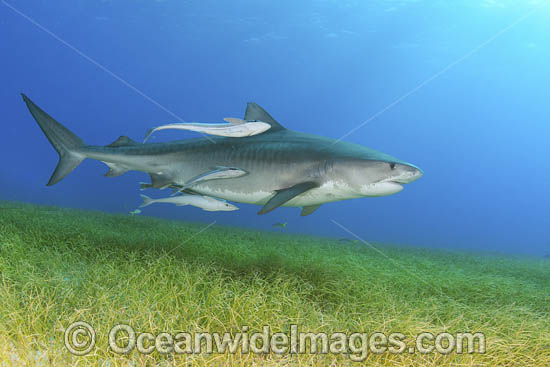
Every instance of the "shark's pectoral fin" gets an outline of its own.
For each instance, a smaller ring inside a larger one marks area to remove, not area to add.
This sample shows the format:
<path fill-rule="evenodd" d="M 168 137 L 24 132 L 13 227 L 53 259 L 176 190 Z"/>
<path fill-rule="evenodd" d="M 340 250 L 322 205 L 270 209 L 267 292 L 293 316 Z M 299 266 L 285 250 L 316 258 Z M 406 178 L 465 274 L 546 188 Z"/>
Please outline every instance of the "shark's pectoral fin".
<path fill-rule="evenodd" d="M 322 204 L 317 204 L 319 205 L 304 206 L 301 212 L 301 216 L 306 216 L 311 214 L 318 209 L 321 205 Z"/>
<path fill-rule="evenodd" d="M 129 170 L 126 168 L 112 163 L 104 162 L 109 168 L 109 171 L 103 176 L 108 177 L 116 177 L 121 175 L 127 172 Z"/>
<path fill-rule="evenodd" d="M 276 194 L 270 199 L 258 213 L 259 215 L 264 214 L 269 212 L 273 210 L 287 202 L 297 196 L 311 189 L 315 188 L 319 186 L 316 182 L 304 182 L 295 185 L 286 189 L 276 190 Z"/>

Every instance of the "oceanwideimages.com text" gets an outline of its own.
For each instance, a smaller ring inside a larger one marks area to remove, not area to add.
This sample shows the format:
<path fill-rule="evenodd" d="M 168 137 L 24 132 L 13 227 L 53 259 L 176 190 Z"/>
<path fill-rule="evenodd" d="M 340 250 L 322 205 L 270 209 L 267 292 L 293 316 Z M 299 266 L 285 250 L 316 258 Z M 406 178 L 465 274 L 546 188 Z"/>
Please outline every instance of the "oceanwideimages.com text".
<path fill-rule="evenodd" d="M 142 354 L 150 354 L 156 352 L 163 354 L 224 354 L 228 353 L 281 354 L 346 354 L 352 361 L 364 361 L 370 353 L 376 354 L 389 353 L 393 354 L 408 353 L 432 354 L 437 353 L 446 355 L 453 353 L 461 354 L 486 353 L 485 335 L 481 333 L 446 333 L 434 334 L 426 332 L 418 335 L 412 340 L 400 332 L 386 334 L 381 332 L 366 333 L 362 332 L 347 333 L 339 332 L 330 333 L 301 331 L 295 323 L 285 332 L 272 332 L 270 326 L 263 326 L 262 330 L 252 332 L 249 327 L 243 326 L 239 331 L 231 333 L 201 332 L 153 333 L 136 331 L 131 325 L 119 324 L 110 329 L 108 336 L 108 344 L 111 351 L 118 354 L 128 354 L 136 351 Z M 70 352 L 77 355 L 86 355 L 94 348 L 96 337 L 94 329 L 86 322 L 78 322 L 70 325 L 65 331 L 65 345 Z"/>

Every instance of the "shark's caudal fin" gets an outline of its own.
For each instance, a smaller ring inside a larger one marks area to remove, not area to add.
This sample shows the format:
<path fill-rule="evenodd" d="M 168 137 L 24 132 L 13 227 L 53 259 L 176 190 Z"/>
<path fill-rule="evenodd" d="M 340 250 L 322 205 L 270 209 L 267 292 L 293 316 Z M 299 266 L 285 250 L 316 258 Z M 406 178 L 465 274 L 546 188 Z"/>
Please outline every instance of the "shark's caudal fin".
<path fill-rule="evenodd" d="M 85 155 L 81 153 L 81 149 L 85 146 L 84 142 L 74 134 L 50 116 L 23 94 L 22 95 L 23 99 L 32 115 L 48 139 L 59 155 L 59 162 L 47 185 L 50 186 L 55 184 L 60 181 L 79 165 L 85 159 Z"/>

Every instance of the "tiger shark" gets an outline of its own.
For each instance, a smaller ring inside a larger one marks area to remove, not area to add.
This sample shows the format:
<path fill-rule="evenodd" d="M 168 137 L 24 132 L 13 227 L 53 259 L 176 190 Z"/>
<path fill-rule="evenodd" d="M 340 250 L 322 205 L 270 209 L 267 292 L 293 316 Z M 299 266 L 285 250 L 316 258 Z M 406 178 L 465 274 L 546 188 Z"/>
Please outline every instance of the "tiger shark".
<path fill-rule="evenodd" d="M 392 195 L 401 191 L 404 185 L 420 178 L 424 174 L 420 168 L 384 153 L 356 144 L 288 130 L 256 103 L 247 103 L 244 120 L 265 122 L 272 126 L 265 133 L 246 137 L 214 137 L 210 139 L 199 138 L 159 143 L 138 143 L 125 136 L 106 146 L 87 145 L 77 136 L 45 112 L 26 96 L 22 94 L 23 99 L 35 120 L 59 155 L 59 162 L 47 185 L 54 185 L 63 179 L 86 158 L 98 160 L 105 163 L 110 169 L 104 176 L 112 177 L 119 176 L 130 170 L 142 171 L 150 175 L 152 188 L 182 186 L 192 178 L 205 173 L 217 166 L 237 167 L 249 173 L 243 177 L 205 181 L 191 187 L 194 193 L 241 203 L 261 205 L 262 209 L 257 214 L 265 214 L 281 206 L 302 207 L 301 215 L 308 215 L 325 203 L 356 198 Z"/>

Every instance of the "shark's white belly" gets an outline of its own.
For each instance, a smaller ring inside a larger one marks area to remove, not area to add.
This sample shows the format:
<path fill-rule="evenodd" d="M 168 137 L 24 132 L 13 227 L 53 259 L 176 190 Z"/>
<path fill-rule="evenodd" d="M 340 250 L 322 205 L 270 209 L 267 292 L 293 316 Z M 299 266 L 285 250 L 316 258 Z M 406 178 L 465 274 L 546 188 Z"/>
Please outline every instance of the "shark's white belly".
<path fill-rule="evenodd" d="M 330 202 L 356 198 L 363 196 L 346 185 L 329 181 L 316 188 L 299 195 L 287 202 L 282 206 L 299 207 L 320 204 Z M 215 188 L 204 185 L 198 185 L 192 189 L 202 194 L 224 199 L 235 202 L 252 204 L 263 205 L 275 195 L 275 191 L 255 190 L 244 193 L 245 192 L 218 187 Z"/>
<path fill-rule="evenodd" d="M 327 181 L 317 188 L 308 191 L 295 197 L 282 206 L 297 207 L 307 206 L 362 197 L 371 197 L 392 195 L 402 190 L 402 185 L 392 182 L 383 182 L 364 185 L 358 190 L 353 188 L 342 181 Z M 248 192 L 239 191 L 224 187 L 210 187 L 206 185 L 200 185 L 193 188 L 196 191 L 202 194 L 219 198 L 235 202 L 252 204 L 263 205 L 276 194 L 274 191 L 258 190 L 252 190 Z"/>

